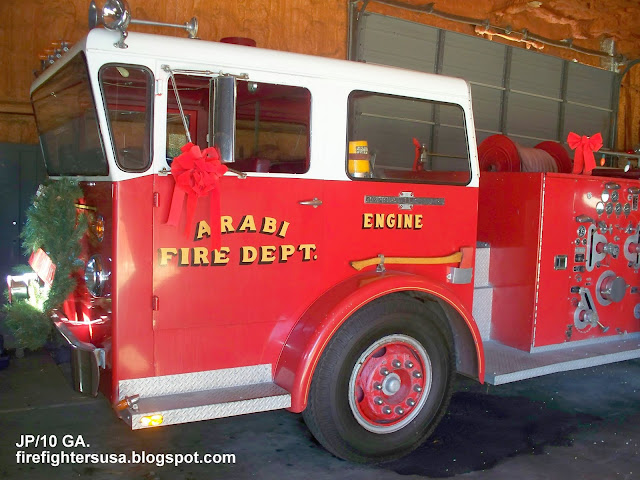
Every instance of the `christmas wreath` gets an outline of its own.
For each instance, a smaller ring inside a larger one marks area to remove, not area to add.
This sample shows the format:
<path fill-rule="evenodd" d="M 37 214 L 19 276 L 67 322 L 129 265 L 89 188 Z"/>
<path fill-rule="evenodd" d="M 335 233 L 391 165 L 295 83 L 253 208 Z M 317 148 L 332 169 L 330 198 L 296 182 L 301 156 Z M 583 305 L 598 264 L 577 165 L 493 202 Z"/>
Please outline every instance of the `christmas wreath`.
<path fill-rule="evenodd" d="M 77 281 L 72 274 L 83 266 L 79 258 L 81 251 L 80 241 L 88 228 L 88 221 L 85 215 L 77 215 L 76 203 L 84 194 L 75 180 L 65 178 L 57 181 L 49 181 L 39 187 L 32 204 L 26 212 L 26 224 L 22 234 L 23 240 L 23 248 L 28 255 L 42 247 L 55 265 L 55 276 L 50 287 L 42 289 L 28 299 L 16 301 L 6 306 L 6 324 L 15 336 L 19 346 L 24 348 L 37 349 L 45 344 L 50 331 L 49 313 L 60 306 L 76 287 Z M 32 288 L 38 289 L 37 282 Z"/>

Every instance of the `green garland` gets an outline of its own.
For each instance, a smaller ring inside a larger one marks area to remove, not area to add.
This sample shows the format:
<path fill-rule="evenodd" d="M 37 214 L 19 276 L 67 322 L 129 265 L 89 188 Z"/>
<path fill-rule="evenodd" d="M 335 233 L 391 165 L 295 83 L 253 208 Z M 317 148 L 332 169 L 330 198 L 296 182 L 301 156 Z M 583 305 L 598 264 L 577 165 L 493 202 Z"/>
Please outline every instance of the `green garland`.
<path fill-rule="evenodd" d="M 85 215 L 77 216 L 76 203 L 84 194 L 75 180 L 65 178 L 57 181 L 51 181 L 40 186 L 32 204 L 27 211 L 27 219 L 23 234 L 23 247 L 26 253 L 30 254 L 40 248 L 46 251 L 56 267 L 55 277 L 43 309 L 46 313 L 61 306 L 64 301 L 76 287 L 76 280 L 70 276 L 76 270 L 82 267 L 82 263 L 78 258 L 81 252 L 81 246 L 80 241 L 88 228 L 88 222 Z"/>
<path fill-rule="evenodd" d="M 84 194 L 75 180 L 65 178 L 57 181 L 49 181 L 39 187 L 32 204 L 26 212 L 27 220 L 22 234 L 24 251 L 28 255 L 40 248 L 47 253 L 56 267 L 53 283 L 40 310 L 27 301 L 18 301 L 6 307 L 7 317 L 6 324 L 12 331 L 21 347 L 25 348 L 36 349 L 45 344 L 51 328 L 47 317 L 52 310 L 58 308 L 75 289 L 77 283 L 71 274 L 83 266 L 79 258 L 81 251 L 80 241 L 88 227 L 88 221 L 85 215 L 77 215 L 75 204 Z M 43 318 L 47 318 L 47 323 L 43 322 Z"/>
<path fill-rule="evenodd" d="M 27 348 L 31 350 L 36 350 L 42 347 L 46 342 L 51 331 L 51 322 L 48 316 L 44 313 L 25 300 L 19 300 L 5 306 L 6 316 L 5 323 L 8 329 L 15 338 L 17 348 Z"/>

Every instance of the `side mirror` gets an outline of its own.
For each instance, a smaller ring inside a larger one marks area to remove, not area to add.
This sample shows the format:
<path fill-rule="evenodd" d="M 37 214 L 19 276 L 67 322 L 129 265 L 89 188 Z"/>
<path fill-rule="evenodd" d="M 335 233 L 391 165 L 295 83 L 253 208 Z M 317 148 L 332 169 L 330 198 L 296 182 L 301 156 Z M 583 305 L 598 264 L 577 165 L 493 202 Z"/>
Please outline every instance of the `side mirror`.
<path fill-rule="evenodd" d="M 214 79 L 213 84 L 213 103 L 212 116 L 213 144 L 218 147 L 221 155 L 221 162 L 226 163 L 234 162 L 236 123 L 236 79 L 232 76 L 219 76 Z"/>

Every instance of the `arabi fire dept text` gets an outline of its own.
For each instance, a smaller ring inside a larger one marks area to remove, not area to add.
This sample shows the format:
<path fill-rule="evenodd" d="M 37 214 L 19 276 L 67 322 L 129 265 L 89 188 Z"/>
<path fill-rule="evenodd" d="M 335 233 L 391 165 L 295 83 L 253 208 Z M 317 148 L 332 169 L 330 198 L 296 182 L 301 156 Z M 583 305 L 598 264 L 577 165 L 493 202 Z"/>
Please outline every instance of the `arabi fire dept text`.
<path fill-rule="evenodd" d="M 304 243 L 296 245 L 288 244 L 283 245 L 241 246 L 237 256 L 237 263 L 243 265 L 260 264 L 285 263 L 295 256 L 300 257 L 301 261 L 306 262 L 317 259 L 315 243 Z M 164 266 L 177 262 L 177 266 L 223 266 L 228 264 L 233 257 L 230 247 L 225 246 L 210 251 L 208 247 L 158 247 L 159 266 Z M 230 216 L 221 216 L 221 234 L 238 233 L 258 233 L 266 235 L 274 235 L 280 238 L 285 238 L 290 225 L 287 221 L 278 221 L 272 217 L 263 217 L 258 228 L 253 215 L 244 215 L 234 228 L 234 219 Z M 209 224 L 204 219 L 197 223 L 195 231 L 195 242 L 211 237 L 212 232 Z"/>

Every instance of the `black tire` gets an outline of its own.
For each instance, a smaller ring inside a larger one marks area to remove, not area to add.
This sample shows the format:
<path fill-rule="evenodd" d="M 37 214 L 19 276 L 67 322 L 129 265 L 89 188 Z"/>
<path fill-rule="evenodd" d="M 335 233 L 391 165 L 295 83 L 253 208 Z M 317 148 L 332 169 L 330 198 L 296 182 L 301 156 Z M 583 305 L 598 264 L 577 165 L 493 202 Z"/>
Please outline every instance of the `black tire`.
<path fill-rule="evenodd" d="M 398 458 L 409 453 L 423 443 L 436 427 L 446 410 L 451 394 L 454 373 L 452 339 L 451 332 L 438 307 L 430 302 L 424 303 L 406 294 L 392 294 L 365 306 L 350 317 L 336 333 L 327 346 L 316 368 L 309 392 L 308 403 L 303 416 L 308 427 L 317 440 L 329 451 L 340 458 L 361 463 L 377 463 Z M 409 369 L 405 367 L 414 363 L 403 360 L 402 367 L 396 370 L 390 364 L 412 356 L 418 359 L 415 363 L 423 366 L 423 388 L 412 384 L 419 366 Z M 375 410 L 382 398 L 381 408 L 390 407 L 395 424 L 384 417 L 389 411 Z M 380 372 L 386 375 L 381 382 L 371 383 Z M 415 388 L 421 388 L 422 396 L 412 397 Z M 396 401 L 398 397 L 402 399 L 402 404 L 383 403 Z M 409 352 L 409 356 L 393 356 L 394 352 L 402 354 Z M 405 380 L 397 381 L 390 379 L 394 376 Z M 362 385 L 375 387 L 362 389 Z M 413 401 L 414 407 L 406 406 Z M 386 390 L 381 392 L 383 382 Z M 384 365 L 389 366 L 385 374 Z"/>

